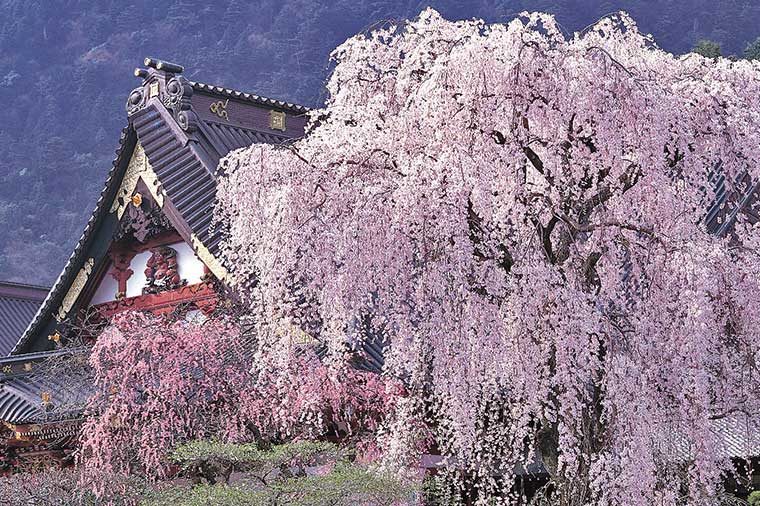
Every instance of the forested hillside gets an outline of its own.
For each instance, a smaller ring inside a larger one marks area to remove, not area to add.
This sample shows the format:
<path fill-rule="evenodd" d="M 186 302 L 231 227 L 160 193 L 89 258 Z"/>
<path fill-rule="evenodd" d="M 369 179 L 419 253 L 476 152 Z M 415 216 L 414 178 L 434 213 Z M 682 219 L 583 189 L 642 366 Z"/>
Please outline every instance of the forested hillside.
<path fill-rule="evenodd" d="M 176 0 L 161 2 L 142 0 L 126 3 L 114 0 L 0 0 L 0 249 L 0 279 L 45 284 L 52 283 L 80 235 L 97 198 L 117 146 L 119 131 L 125 124 L 124 104 L 128 93 L 137 83 L 130 71 L 148 55 L 184 64 L 189 78 L 314 106 L 321 102 L 330 51 L 345 38 L 382 20 L 412 17 L 429 4 L 449 18 L 483 17 L 490 22 L 508 20 L 524 9 L 552 12 L 569 34 L 620 8 L 631 12 L 644 32 L 651 32 L 662 47 L 677 54 L 688 51 L 701 38 L 719 41 L 725 55 L 741 54 L 746 45 L 760 36 L 760 2 L 753 0 L 600 0 L 436 1 L 342 0 L 331 2 L 301 0 L 219 1 Z"/>

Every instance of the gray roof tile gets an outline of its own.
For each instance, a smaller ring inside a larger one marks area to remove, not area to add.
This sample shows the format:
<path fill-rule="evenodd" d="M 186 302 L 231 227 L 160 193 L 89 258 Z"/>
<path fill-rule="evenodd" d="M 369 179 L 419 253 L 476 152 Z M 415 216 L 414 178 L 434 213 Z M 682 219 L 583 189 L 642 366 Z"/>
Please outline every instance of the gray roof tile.
<path fill-rule="evenodd" d="M 0 356 L 6 356 L 15 345 L 34 316 L 48 292 L 47 288 L 4 282 L 0 282 Z"/>

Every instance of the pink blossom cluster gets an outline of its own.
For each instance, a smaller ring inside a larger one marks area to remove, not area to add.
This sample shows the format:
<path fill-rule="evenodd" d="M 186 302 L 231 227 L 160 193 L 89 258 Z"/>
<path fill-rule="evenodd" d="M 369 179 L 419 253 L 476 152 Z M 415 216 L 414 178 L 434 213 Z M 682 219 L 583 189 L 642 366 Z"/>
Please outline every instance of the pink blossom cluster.
<path fill-rule="evenodd" d="M 173 471 L 167 457 L 174 447 L 189 440 L 205 438 L 222 440 L 267 443 L 310 437 L 363 438 L 389 408 L 392 399 L 386 395 L 385 383 L 376 375 L 348 368 L 337 361 L 328 365 L 318 359 L 311 348 L 305 347 L 290 355 L 283 367 L 276 369 L 252 359 L 257 345 L 233 318 L 211 318 L 205 321 L 175 321 L 140 313 L 129 312 L 117 315 L 97 340 L 90 357 L 95 379 L 95 393 L 89 404 L 79 459 L 89 486 L 94 483 L 100 494 L 107 493 L 113 476 L 137 475 L 153 479 L 166 477 Z M 256 351 L 256 359 L 265 360 L 266 352 Z"/>
<path fill-rule="evenodd" d="M 756 62 L 706 59 L 698 55 L 675 56 L 659 49 L 626 14 L 613 15 L 567 40 L 551 15 L 525 13 L 507 24 L 447 20 L 427 9 L 414 21 L 351 38 L 335 50 L 326 106 L 312 112 L 308 135 L 289 147 L 255 145 L 225 158 L 218 217 L 231 231 L 222 251 L 232 277 L 250 302 L 272 368 L 283 368 L 308 314 L 319 330 L 306 329 L 334 351 L 381 334 L 386 341 L 384 375 L 404 382 L 409 395 L 381 431 L 390 456 L 414 449 L 409 433 L 424 434 L 411 420 L 425 419 L 449 465 L 474 477 L 479 498 L 506 500 L 503 483 L 511 483 L 519 466 L 538 455 L 567 504 L 691 504 L 713 504 L 730 457 L 716 423 L 731 416 L 749 428 L 760 421 L 759 232 L 750 213 L 737 215 L 733 233 L 714 235 L 704 221 L 721 178 L 731 195 L 744 195 L 760 174 L 760 65 Z M 732 219 L 735 198 L 718 210 L 712 230 Z"/>

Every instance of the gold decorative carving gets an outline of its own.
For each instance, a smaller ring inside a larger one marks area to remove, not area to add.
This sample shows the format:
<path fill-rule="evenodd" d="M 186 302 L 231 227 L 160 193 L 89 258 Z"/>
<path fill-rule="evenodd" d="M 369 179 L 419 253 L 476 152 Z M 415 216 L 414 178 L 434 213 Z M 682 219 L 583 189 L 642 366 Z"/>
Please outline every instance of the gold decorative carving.
<path fill-rule="evenodd" d="M 164 201 L 164 194 L 157 176 L 154 171 L 140 143 L 138 143 L 135 147 L 120 187 L 112 204 L 110 212 L 116 212 L 120 220 L 126 208 L 130 203 L 134 203 L 133 194 L 139 180 L 142 179 L 145 183 L 153 198 L 159 207 L 163 207 Z"/>
<path fill-rule="evenodd" d="M 159 84 L 156 80 L 149 85 L 149 98 L 153 98 L 158 96 L 159 94 Z"/>
<path fill-rule="evenodd" d="M 53 334 L 48 336 L 48 339 L 57 343 L 60 342 L 61 336 L 59 332 L 57 331 Z"/>
<path fill-rule="evenodd" d="M 286 131 L 286 116 L 284 112 L 272 110 L 270 112 L 269 125 L 270 129 L 275 130 Z"/>
<path fill-rule="evenodd" d="M 94 263 L 94 258 L 89 258 L 85 263 L 78 273 L 65 296 L 59 309 L 55 317 L 58 322 L 62 321 L 66 316 L 73 306 L 84 287 L 93 269 Z"/>
<path fill-rule="evenodd" d="M 228 272 L 218 259 L 205 247 L 195 234 L 191 234 L 191 244 L 198 257 L 211 272 L 220 280 L 224 280 L 227 276 Z"/>
<path fill-rule="evenodd" d="M 12 373 L 12 369 L 11 365 L 6 365 L 2 368 L 2 372 L 7 375 L 13 374 Z"/>
<path fill-rule="evenodd" d="M 30 372 L 33 370 L 33 365 L 31 362 L 27 362 L 23 364 L 23 368 L 25 370 L 23 371 Z"/>
<path fill-rule="evenodd" d="M 230 99 L 227 99 L 223 101 L 220 100 L 211 104 L 210 107 L 210 111 L 215 114 L 219 117 L 229 121 L 227 110 L 226 109 Z"/>

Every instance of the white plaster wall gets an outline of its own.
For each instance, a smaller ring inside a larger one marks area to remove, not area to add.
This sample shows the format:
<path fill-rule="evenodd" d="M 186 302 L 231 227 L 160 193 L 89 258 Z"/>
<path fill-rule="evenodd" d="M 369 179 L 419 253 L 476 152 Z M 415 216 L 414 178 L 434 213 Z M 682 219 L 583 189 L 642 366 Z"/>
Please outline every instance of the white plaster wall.
<path fill-rule="evenodd" d="M 180 277 L 187 281 L 188 285 L 200 283 L 204 274 L 204 264 L 198 259 L 190 245 L 185 242 L 179 242 L 174 244 L 168 245 L 177 251 L 177 255 Z"/>
<path fill-rule="evenodd" d="M 118 281 L 112 277 L 110 273 L 113 266 L 109 264 L 105 275 L 101 281 L 91 301 L 91 304 L 99 304 L 115 300 L 118 289 Z"/>
<path fill-rule="evenodd" d="M 131 260 L 129 268 L 134 272 L 127 281 L 126 297 L 130 297 L 142 295 L 142 289 L 145 287 L 146 283 L 145 271 L 147 262 L 151 255 L 151 251 L 145 251 L 138 254 Z"/>

